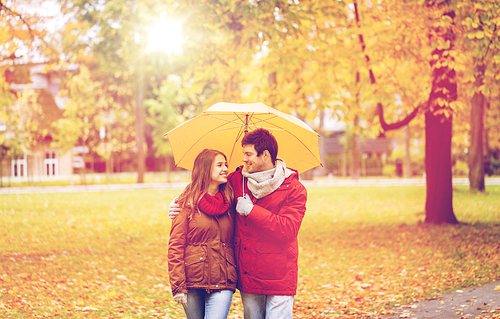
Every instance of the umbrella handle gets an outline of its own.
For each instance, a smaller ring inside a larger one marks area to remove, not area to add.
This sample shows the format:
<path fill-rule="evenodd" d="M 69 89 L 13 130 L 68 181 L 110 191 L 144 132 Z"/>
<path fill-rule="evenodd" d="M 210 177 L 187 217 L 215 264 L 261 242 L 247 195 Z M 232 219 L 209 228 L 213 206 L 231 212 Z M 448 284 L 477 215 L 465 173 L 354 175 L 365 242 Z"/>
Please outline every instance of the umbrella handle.
<path fill-rule="evenodd" d="M 246 116 L 245 119 L 245 127 L 244 134 L 246 135 L 248 132 L 248 119 L 249 115 L 248 113 L 244 115 Z M 245 178 L 242 173 L 243 189 L 242 187 L 243 196 L 245 196 Z"/>

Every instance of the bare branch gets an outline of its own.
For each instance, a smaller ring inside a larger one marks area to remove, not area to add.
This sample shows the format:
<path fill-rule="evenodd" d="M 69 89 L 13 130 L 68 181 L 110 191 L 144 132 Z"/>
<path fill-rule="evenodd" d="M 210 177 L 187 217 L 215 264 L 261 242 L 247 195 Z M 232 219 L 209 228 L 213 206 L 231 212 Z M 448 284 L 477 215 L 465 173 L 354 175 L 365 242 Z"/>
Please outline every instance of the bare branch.
<path fill-rule="evenodd" d="M 402 120 L 395 123 L 389 124 L 385 122 L 384 115 L 383 105 L 379 102 L 377 105 L 377 112 L 381 126 L 384 131 L 395 130 L 405 126 L 412 120 L 413 120 L 418 113 L 419 109 L 426 104 L 422 104 L 416 107 L 407 117 Z M 365 52 L 366 47 L 363 36 L 360 32 L 358 35 L 362 51 L 365 55 L 365 59 L 368 65 L 369 70 L 369 74 L 370 80 L 372 84 L 376 84 L 376 79 L 372 70 L 369 65 L 370 61 L 369 56 Z M 355 14 L 356 20 L 358 27 L 360 27 L 360 20 L 358 10 L 357 0 L 354 0 L 353 2 L 355 10 Z"/>
<path fill-rule="evenodd" d="M 43 36 L 43 33 L 36 29 L 32 28 L 32 25 L 30 21 L 20 13 L 14 11 L 7 6 L 0 0 L 0 14 L 5 14 L 15 18 L 18 18 L 21 22 L 27 29 L 29 37 L 34 44 L 36 39 L 42 42 L 49 51 L 51 55 L 57 54 L 57 49 L 49 44 Z M 0 62 L 1 63 L 7 60 L 13 60 L 23 57 L 21 56 L 17 56 L 13 53 L 9 56 L 3 56 Z M 17 27 L 12 23 L 11 19 L 6 19 L 6 21 L 14 31 Z M 34 47 L 36 45 L 30 44 Z"/>
<path fill-rule="evenodd" d="M 419 111 L 419 110 L 425 106 L 425 104 L 418 105 L 413 111 L 402 120 L 394 123 L 388 124 L 385 122 L 384 115 L 383 105 L 381 103 L 377 103 L 377 112 L 379 116 L 379 120 L 382 128 L 385 131 L 395 130 L 405 126 L 415 118 Z"/>
<path fill-rule="evenodd" d="M 11 9 L 4 5 L 2 1 L 0 0 L 0 14 L 2 11 L 6 11 L 9 14 L 13 16 L 18 17 L 22 22 L 28 29 L 28 32 L 32 40 L 36 39 L 35 38 L 33 31 L 33 30 L 30 25 L 23 17 L 20 13 L 11 10 Z"/>

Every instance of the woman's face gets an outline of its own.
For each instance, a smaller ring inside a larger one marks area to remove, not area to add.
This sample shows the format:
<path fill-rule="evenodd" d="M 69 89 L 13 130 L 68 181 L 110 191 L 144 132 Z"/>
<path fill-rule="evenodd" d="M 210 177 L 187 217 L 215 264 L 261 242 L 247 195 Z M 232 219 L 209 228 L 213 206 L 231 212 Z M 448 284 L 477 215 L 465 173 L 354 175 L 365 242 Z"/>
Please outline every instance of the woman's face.
<path fill-rule="evenodd" d="M 219 185 L 227 182 L 228 169 L 226 160 L 223 155 L 218 154 L 215 158 L 212 168 L 211 175 L 212 183 Z"/>

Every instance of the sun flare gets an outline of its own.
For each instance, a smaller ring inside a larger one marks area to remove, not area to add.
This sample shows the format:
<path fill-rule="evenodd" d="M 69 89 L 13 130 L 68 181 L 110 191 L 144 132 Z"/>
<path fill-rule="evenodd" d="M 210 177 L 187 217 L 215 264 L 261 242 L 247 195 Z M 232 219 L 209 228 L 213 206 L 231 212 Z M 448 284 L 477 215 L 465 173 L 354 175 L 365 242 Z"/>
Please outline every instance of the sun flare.
<path fill-rule="evenodd" d="M 167 18 L 162 18 L 157 24 L 152 26 L 149 30 L 149 35 L 147 49 L 146 47 L 147 52 L 159 51 L 163 51 L 172 54 L 179 54 L 183 53 L 182 48 L 183 39 L 181 25 L 181 21 L 173 21 Z"/>

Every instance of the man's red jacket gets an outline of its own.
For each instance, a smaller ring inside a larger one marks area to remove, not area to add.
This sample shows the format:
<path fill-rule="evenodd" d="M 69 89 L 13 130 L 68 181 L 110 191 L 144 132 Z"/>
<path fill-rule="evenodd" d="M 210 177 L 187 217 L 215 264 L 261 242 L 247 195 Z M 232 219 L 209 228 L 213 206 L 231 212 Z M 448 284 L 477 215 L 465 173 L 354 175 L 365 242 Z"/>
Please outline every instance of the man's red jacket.
<path fill-rule="evenodd" d="M 298 268 L 298 243 L 297 236 L 306 210 L 307 192 L 305 188 L 299 181 L 297 170 L 285 179 L 281 186 L 271 194 L 259 199 L 254 198 L 247 186 L 247 179 L 243 180 L 241 167 L 227 177 L 234 191 L 235 200 L 243 195 L 243 183 L 245 193 L 249 195 L 255 205 L 248 216 L 242 216 L 237 213 L 234 239 L 235 253 L 237 261 L 238 279 L 238 289 L 245 293 L 273 295 L 295 295 L 297 290 Z"/>

